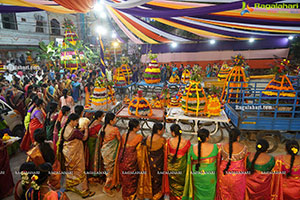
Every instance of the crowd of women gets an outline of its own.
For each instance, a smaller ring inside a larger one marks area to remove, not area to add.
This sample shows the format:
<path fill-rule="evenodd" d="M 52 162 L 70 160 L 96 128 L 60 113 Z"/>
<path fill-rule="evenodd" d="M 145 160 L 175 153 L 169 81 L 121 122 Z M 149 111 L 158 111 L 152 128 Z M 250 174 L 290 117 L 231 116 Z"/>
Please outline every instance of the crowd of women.
<path fill-rule="evenodd" d="M 205 129 L 198 130 L 196 144 L 192 144 L 182 136 L 181 126 L 173 123 L 170 127 L 171 138 L 164 138 L 165 128 L 162 123 L 154 123 L 151 135 L 144 137 L 139 134 L 140 122 L 136 119 L 130 119 L 127 132 L 121 135 L 119 130 L 116 126 L 116 116 L 112 113 L 95 112 L 91 121 L 87 121 L 84 116 L 84 106 L 76 105 L 74 99 L 70 94 L 67 86 L 63 87 L 57 98 L 49 98 L 45 101 L 45 97 L 29 85 L 26 91 L 26 110 L 24 123 L 26 130 L 20 148 L 27 153 L 27 158 L 20 168 L 20 181 L 14 185 L 9 165 L 9 160 L 5 146 L 0 139 L 1 179 L 0 199 L 10 194 L 14 188 L 14 195 L 16 200 L 31 199 L 58 199 L 65 200 L 69 199 L 64 190 L 75 192 L 83 198 L 92 197 L 96 192 L 89 190 L 89 184 L 99 183 L 103 185 L 102 192 L 111 197 L 121 190 L 123 199 L 163 199 L 167 196 L 172 200 L 187 199 L 228 200 L 259 199 L 300 200 L 300 156 L 298 156 L 299 144 L 294 139 L 286 142 L 286 155 L 273 157 L 267 153 L 270 144 L 265 140 L 258 140 L 256 144 L 256 152 L 248 152 L 247 147 L 240 142 L 240 130 L 232 129 L 229 133 L 229 142 L 221 144 L 213 144 L 209 142 L 209 131 Z"/>

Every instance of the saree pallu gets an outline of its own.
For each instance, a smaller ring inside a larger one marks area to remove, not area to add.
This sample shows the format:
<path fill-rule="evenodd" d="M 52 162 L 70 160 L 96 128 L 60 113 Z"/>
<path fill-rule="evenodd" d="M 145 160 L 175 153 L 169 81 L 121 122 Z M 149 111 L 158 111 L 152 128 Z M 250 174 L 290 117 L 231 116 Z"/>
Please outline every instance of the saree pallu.
<path fill-rule="evenodd" d="M 222 160 L 221 162 L 218 171 L 218 182 L 216 200 L 244 200 L 245 196 L 246 178 L 245 170 L 246 172 L 245 163 L 245 158 L 242 159 L 238 161 L 231 161 L 231 164 L 228 170 L 226 175 L 223 174 L 223 170 L 226 168 L 227 162 L 228 161 Z"/>
<path fill-rule="evenodd" d="M 89 137 L 85 145 L 85 152 L 86 166 L 86 170 L 90 172 L 93 172 L 94 168 L 94 164 L 95 150 L 98 136 L 97 135 L 102 126 L 101 124 L 98 124 L 90 128 L 89 129 Z"/>
<path fill-rule="evenodd" d="M 164 181 L 164 187 L 167 187 L 169 191 L 166 191 L 166 189 L 165 189 L 165 193 L 169 193 L 170 199 L 171 200 L 181 200 L 183 195 L 185 180 L 186 170 L 187 158 L 187 154 L 186 154 L 181 157 L 176 159 L 175 163 L 171 163 L 172 158 L 173 160 L 173 155 L 169 154 L 168 156 L 166 152 L 165 153 L 165 162 L 165 166 L 167 166 L 167 167 L 164 171 L 168 177 L 167 176 L 167 181 Z"/>
<path fill-rule="evenodd" d="M 125 200 L 131 200 L 135 199 L 138 184 L 139 174 L 136 172 L 139 171 L 137 160 L 137 157 L 136 146 L 126 146 L 126 151 L 122 160 L 121 162 L 121 156 L 119 156 L 119 164 L 120 178 L 120 182 L 122 186 L 122 198 Z M 124 149 L 122 147 L 119 155 L 122 155 Z"/>
<path fill-rule="evenodd" d="M 112 140 L 104 143 L 103 144 L 101 148 L 101 154 L 103 159 L 104 169 L 105 167 L 106 181 L 105 188 L 110 190 L 111 189 L 118 186 L 118 177 L 115 177 L 119 174 L 116 168 L 118 167 L 118 163 L 117 158 L 120 148 L 119 140 L 116 138 Z M 126 148 L 126 152 L 127 154 L 127 150 Z"/>
<path fill-rule="evenodd" d="M 65 141 L 63 147 L 63 153 L 65 160 L 65 165 L 67 173 L 66 174 L 66 189 L 80 193 L 82 195 L 87 193 L 88 191 L 88 187 L 87 178 L 85 172 L 85 166 L 84 149 L 82 140 L 74 139 L 70 141 Z"/>
<path fill-rule="evenodd" d="M 152 190 L 153 200 L 157 200 L 162 198 L 163 197 L 162 186 L 162 182 L 163 176 L 161 172 L 163 171 L 164 167 L 164 147 L 163 147 L 156 151 L 149 151 L 149 155 L 148 158 L 150 166 L 151 174 Z"/>
<path fill-rule="evenodd" d="M 213 150 L 210 157 L 200 159 L 201 164 L 198 171 L 195 170 L 198 160 L 193 160 L 197 158 L 195 154 L 193 158 L 193 147 L 191 147 L 189 152 L 187 164 L 185 184 L 184 188 L 184 192 L 182 200 L 214 200 L 216 192 L 217 174 L 216 170 L 217 152 L 218 154 L 217 148 Z"/>
<path fill-rule="evenodd" d="M 0 151 L 0 189 L 0 199 L 2 199 L 12 194 L 14 188 L 14 184 L 12 174 L 10 168 L 9 158 L 8 153 L 6 148 L 4 148 L 4 149 Z M 4 144 L 1 139 L 0 142 L 0 147 L 4 147 Z"/>
<path fill-rule="evenodd" d="M 148 152 L 145 140 L 137 146 L 137 157 L 138 167 L 141 172 L 146 172 L 144 173 L 140 173 L 138 181 L 138 185 L 136 194 L 138 199 L 154 199 L 152 193 L 152 177 L 153 177 L 151 173 L 150 166 L 148 158 Z"/>
<path fill-rule="evenodd" d="M 29 130 L 31 142 L 33 144 L 35 142 L 34 137 L 34 131 L 37 129 L 41 128 L 41 129 L 43 128 L 43 124 L 41 124 L 39 120 L 37 118 L 33 118 L 33 120 L 32 118 L 29 124 Z"/>
<path fill-rule="evenodd" d="M 285 172 L 286 174 L 289 170 L 289 164 L 285 163 L 283 160 L 283 156 L 280 156 L 276 158 L 276 162 L 274 167 L 272 171 L 273 172 L 272 183 L 271 188 L 272 186 L 272 200 L 299 200 L 300 198 L 300 165 L 296 166 L 293 166 L 292 172 L 291 176 L 287 178 Z"/>
<path fill-rule="evenodd" d="M 255 171 L 255 173 L 246 176 L 246 193 L 245 200 L 260 200 L 271 199 L 271 190 L 272 174 L 261 173 L 260 171 Z"/>
<path fill-rule="evenodd" d="M 58 119 L 58 114 L 56 114 L 51 117 L 50 118 L 49 124 L 46 125 L 46 130 L 47 140 L 53 141 L 54 129 L 54 127 L 56 123 L 57 117 Z"/>
<path fill-rule="evenodd" d="M 48 181 L 51 186 L 56 189 L 60 189 L 61 185 L 60 186 L 61 178 L 61 167 L 60 163 L 56 158 L 52 166 L 52 171 Z M 40 150 L 38 146 L 36 146 L 27 152 L 27 156 L 28 155 L 26 162 L 34 162 L 35 165 L 38 166 L 44 163 L 45 163 L 45 161 Z"/>

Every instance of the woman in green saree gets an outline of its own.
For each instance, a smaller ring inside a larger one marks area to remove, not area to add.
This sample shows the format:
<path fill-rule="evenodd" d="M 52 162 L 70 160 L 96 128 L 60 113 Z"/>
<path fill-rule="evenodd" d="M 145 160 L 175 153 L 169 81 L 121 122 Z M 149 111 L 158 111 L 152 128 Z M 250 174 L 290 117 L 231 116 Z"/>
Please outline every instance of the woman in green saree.
<path fill-rule="evenodd" d="M 172 124 L 170 128 L 173 137 L 168 140 L 165 146 L 164 171 L 163 184 L 164 190 L 164 194 L 169 195 L 170 200 L 181 200 L 183 195 L 185 180 L 186 171 L 187 157 L 188 151 L 191 145 L 190 141 L 185 139 L 181 137 L 182 131 L 178 124 Z"/>
<path fill-rule="evenodd" d="M 98 134 L 102 126 L 102 124 L 101 123 L 104 116 L 104 113 L 101 111 L 96 111 L 96 112 L 92 120 L 88 126 L 89 130 L 89 135 L 88 139 L 86 143 L 85 153 L 86 157 L 86 169 L 88 172 L 89 176 L 88 181 L 92 183 L 99 182 L 99 175 L 97 174 L 93 174 L 95 168 L 94 163 L 95 150 L 98 136 Z"/>
<path fill-rule="evenodd" d="M 187 169 L 185 182 L 184 193 L 182 200 L 214 200 L 216 191 L 217 176 L 216 173 L 216 165 L 218 152 L 218 148 L 216 144 L 212 144 L 208 142 L 209 138 L 209 131 L 206 129 L 200 129 L 197 133 L 198 144 L 192 145 L 189 151 L 187 165 Z"/>

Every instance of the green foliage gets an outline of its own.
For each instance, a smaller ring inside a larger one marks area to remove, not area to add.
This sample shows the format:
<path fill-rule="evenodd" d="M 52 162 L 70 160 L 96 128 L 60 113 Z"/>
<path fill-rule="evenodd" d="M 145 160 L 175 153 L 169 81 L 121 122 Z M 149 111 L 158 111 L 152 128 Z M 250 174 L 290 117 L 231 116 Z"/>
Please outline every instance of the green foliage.
<path fill-rule="evenodd" d="M 39 48 L 31 48 L 31 50 L 39 52 L 38 53 L 37 57 L 38 59 L 39 60 L 43 60 L 49 63 L 49 62 L 55 65 L 55 60 L 59 59 L 61 54 L 61 47 L 55 47 L 54 45 L 54 41 L 51 41 L 47 46 L 44 42 L 40 42 L 39 44 Z"/>
<path fill-rule="evenodd" d="M 200 67 L 196 66 L 194 67 L 193 68 L 192 74 L 191 76 L 191 80 L 198 82 L 201 82 L 202 80 L 201 73 L 202 75 L 202 69 Z"/>
<path fill-rule="evenodd" d="M 156 59 L 158 55 L 157 54 L 153 54 L 151 49 L 148 54 L 148 57 L 151 61 Z"/>

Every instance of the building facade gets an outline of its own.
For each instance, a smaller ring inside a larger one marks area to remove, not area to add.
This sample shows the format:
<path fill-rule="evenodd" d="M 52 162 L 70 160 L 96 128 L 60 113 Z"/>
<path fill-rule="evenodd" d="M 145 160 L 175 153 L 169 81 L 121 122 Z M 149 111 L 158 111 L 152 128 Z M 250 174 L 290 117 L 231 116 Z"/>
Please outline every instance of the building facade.
<path fill-rule="evenodd" d="M 0 14 L 0 58 L 4 63 L 8 60 L 17 59 L 22 55 L 26 56 L 26 52 L 31 50 L 32 47 L 38 47 L 40 42 L 44 42 L 47 44 L 51 41 L 56 41 L 57 43 L 61 43 L 63 38 L 64 32 L 63 24 L 65 18 L 71 19 L 74 23 L 76 27 L 80 27 L 78 23 L 78 14 L 60 14 L 52 13 L 44 11 L 39 11 L 37 12 L 15 13 L 4 13 Z M 35 57 L 34 52 L 32 57 Z"/>

